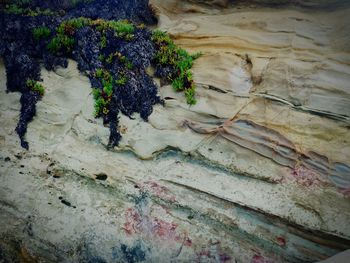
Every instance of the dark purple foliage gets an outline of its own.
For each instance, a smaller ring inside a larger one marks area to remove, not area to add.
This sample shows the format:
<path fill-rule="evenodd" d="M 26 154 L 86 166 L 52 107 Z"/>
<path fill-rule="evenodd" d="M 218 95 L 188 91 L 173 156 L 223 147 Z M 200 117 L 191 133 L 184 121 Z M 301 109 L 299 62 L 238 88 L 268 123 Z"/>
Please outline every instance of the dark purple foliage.
<path fill-rule="evenodd" d="M 46 47 L 55 34 L 55 30 L 62 21 L 75 17 L 85 17 L 95 19 L 99 18 L 109 20 L 129 19 L 137 24 L 142 23 L 151 24 L 157 22 L 148 6 L 148 0 L 106 0 L 85 1 L 73 6 L 69 0 L 58 0 L 42 1 L 34 0 L 25 6 L 33 9 L 39 7 L 44 9 L 48 8 L 57 12 L 57 16 L 49 15 L 27 16 L 8 14 L 0 9 L 0 55 L 4 58 L 7 74 L 7 90 L 11 92 L 17 91 L 22 93 L 21 100 L 21 114 L 16 130 L 21 140 L 22 147 L 28 149 L 28 144 L 25 139 L 28 122 L 32 120 L 36 112 L 36 103 L 41 97 L 26 86 L 26 79 L 40 81 L 40 68 L 42 64 L 47 70 L 53 70 L 59 66 L 67 67 L 67 57 L 77 61 L 79 70 L 89 77 L 93 88 L 103 89 L 101 80 L 96 78 L 93 73 L 100 68 L 106 69 L 116 80 L 122 71 L 127 78 L 126 84 L 113 88 L 113 93 L 109 107 L 109 112 L 103 116 L 105 124 L 109 124 L 110 130 L 109 148 L 117 145 L 120 140 L 121 136 L 118 130 L 118 116 L 119 112 L 131 117 L 133 113 L 138 113 L 146 122 L 155 104 L 163 102 L 157 95 L 157 87 L 150 76 L 146 73 L 146 69 L 151 63 L 155 53 L 155 47 L 151 39 L 151 32 L 144 28 L 135 28 L 133 39 L 126 40 L 115 36 L 113 32 L 106 32 L 107 46 L 101 49 L 101 33 L 92 26 L 87 26 L 76 30 L 73 36 L 75 43 L 72 52 L 62 51 L 55 54 L 49 51 Z M 131 70 L 118 61 L 107 63 L 99 58 L 100 55 L 107 56 L 118 51 L 130 61 L 133 66 Z M 51 30 L 51 35 L 46 39 L 34 40 L 32 30 L 44 26 Z"/>

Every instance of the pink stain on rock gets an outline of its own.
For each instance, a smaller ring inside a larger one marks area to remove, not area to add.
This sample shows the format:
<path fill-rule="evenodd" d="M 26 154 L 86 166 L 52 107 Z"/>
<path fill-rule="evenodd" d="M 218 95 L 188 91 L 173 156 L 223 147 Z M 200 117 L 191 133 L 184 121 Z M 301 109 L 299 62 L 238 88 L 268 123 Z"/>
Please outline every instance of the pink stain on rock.
<path fill-rule="evenodd" d="M 125 213 L 125 219 L 124 228 L 125 232 L 129 235 L 136 234 L 141 234 L 147 236 L 151 238 L 156 238 L 160 241 L 170 241 L 174 242 L 181 243 L 186 246 L 192 246 L 192 240 L 188 237 L 186 233 L 182 232 L 182 233 L 177 230 L 178 226 L 176 223 L 166 221 L 152 216 L 148 214 L 140 214 L 137 210 L 133 208 L 128 208 Z"/>
<path fill-rule="evenodd" d="M 279 245 L 283 247 L 286 245 L 286 239 L 283 237 L 280 236 L 276 238 L 276 240 L 278 244 Z"/>
<path fill-rule="evenodd" d="M 141 222 L 141 219 L 139 214 L 136 210 L 132 208 L 128 208 L 125 214 L 126 220 L 126 221 L 124 224 L 124 228 L 126 232 L 126 233 L 130 235 L 138 232 L 139 231 L 138 229 Z"/>
<path fill-rule="evenodd" d="M 291 174 L 294 181 L 298 184 L 307 187 L 319 186 L 328 184 L 328 182 L 326 179 L 322 178 L 320 174 L 303 166 L 298 166 L 293 169 Z"/>

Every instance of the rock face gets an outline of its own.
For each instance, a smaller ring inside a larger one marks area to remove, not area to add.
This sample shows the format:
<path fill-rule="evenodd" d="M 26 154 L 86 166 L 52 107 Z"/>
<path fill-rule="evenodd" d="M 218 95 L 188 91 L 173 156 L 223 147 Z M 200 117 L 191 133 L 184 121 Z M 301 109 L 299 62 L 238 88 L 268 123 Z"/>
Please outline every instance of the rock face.
<path fill-rule="evenodd" d="M 55 72 L 42 71 L 46 93 L 37 106 L 37 115 L 28 127 L 27 139 L 31 146 L 30 152 L 22 149 L 14 129 L 18 120 L 19 94 L 6 92 L 6 78 L 3 62 L 0 69 L 0 224 L 0 261 L 19 262 L 296 262 L 317 262 L 350 248 L 350 135 L 349 131 L 350 105 L 350 33 L 350 6 L 337 7 L 342 1 L 333 1 L 331 10 L 324 7 L 331 1 L 294 1 L 300 4 L 297 8 L 284 5 L 263 5 L 279 1 L 250 2 L 152 0 L 151 4 L 159 18 L 159 27 L 171 34 L 177 44 L 193 52 L 201 51 L 204 55 L 195 62 L 194 77 L 197 87 L 197 105 L 188 107 L 182 94 L 174 93 L 171 87 L 165 85 L 159 90 L 166 106 L 156 106 L 147 123 L 137 116 L 133 120 L 121 115 L 119 129 L 123 138 L 118 148 L 107 151 L 109 131 L 93 114 L 93 99 L 88 78 L 79 74 L 75 62 L 70 61 L 67 69 L 59 69 Z"/>

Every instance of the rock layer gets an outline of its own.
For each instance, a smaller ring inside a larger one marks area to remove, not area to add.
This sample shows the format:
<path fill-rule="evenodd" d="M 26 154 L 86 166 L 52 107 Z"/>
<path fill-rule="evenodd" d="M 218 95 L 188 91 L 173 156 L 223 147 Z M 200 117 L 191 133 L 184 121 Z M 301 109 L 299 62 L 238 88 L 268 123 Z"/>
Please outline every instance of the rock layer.
<path fill-rule="evenodd" d="M 88 78 L 80 75 L 73 60 L 67 68 L 52 72 L 42 71 L 47 93 L 37 105 L 37 115 L 28 128 L 27 139 L 32 147 L 30 152 L 21 149 L 14 128 L 18 118 L 19 95 L 15 93 L 6 94 L 4 66 L 0 71 L 0 143 L 1 147 L 0 206 L 0 232 L 0 257 L 10 261 L 83 262 L 164 262 L 164 258 L 176 262 L 316 262 L 350 248 L 350 205 L 349 198 L 350 174 L 349 91 L 350 69 L 348 8 L 328 10 L 313 6 L 314 1 L 308 1 L 316 11 L 287 6 L 271 7 L 240 4 L 236 6 L 227 1 L 155 1 L 151 3 L 159 18 L 159 27 L 168 31 L 179 45 L 187 49 L 205 53 L 195 62 L 194 75 L 198 93 L 198 105 L 188 107 L 182 94 L 176 93 L 168 85 L 159 89 L 166 106 L 156 106 L 147 123 L 135 115 L 133 120 L 121 115 L 119 128 L 123 138 L 118 148 L 107 152 L 109 131 L 100 120 L 93 119 L 93 100 Z"/>

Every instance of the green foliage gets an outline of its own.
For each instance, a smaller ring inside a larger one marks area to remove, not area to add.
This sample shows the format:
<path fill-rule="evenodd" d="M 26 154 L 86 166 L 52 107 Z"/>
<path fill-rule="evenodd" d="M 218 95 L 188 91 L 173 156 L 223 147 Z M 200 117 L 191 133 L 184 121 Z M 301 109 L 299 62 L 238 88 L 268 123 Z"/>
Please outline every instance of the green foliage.
<path fill-rule="evenodd" d="M 109 80 L 111 78 L 111 74 L 106 70 L 101 68 L 99 69 L 97 69 L 95 73 L 95 77 L 100 79 Z"/>
<path fill-rule="evenodd" d="M 33 35 L 35 40 L 39 40 L 41 39 L 48 38 L 50 36 L 51 32 L 52 31 L 48 28 L 46 27 L 38 27 L 40 28 L 36 28 L 32 30 Z"/>
<path fill-rule="evenodd" d="M 193 65 L 193 61 L 201 55 L 201 53 L 197 53 L 191 56 L 186 50 L 176 47 L 176 46 L 167 33 L 159 30 L 154 30 L 152 34 L 152 41 L 155 43 L 158 50 L 155 55 L 154 59 L 159 65 L 165 66 L 169 65 L 174 67 L 177 73 L 172 76 L 168 76 L 170 81 L 172 81 L 172 86 L 175 91 L 184 91 L 188 104 L 192 105 L 196 103 L 195 97 L 195 86 L 193 80 L 192 72 L 190 70 Z"/>
<path fill-rule="evenodd" d="M 95 107 L 95 117 L 98 117 L 102 115 L 102 113 L 104 114 L 108 114 L 109 111 L 108 108 L 109 103 L 107 99 L 106 101 L 101 95 L 96 101 L 95 99 L 94 109 Z"/>
<path fill-rule="evenodd" d="M 123 72 L 115 82 L 117 85 L 121 85 L 121 86 L 126 84 L 128 80 L 127 76 L 126 76 Z"/>
<path fill-rule="evenodd" d="M 111 64 L 115 58 L 116 59 L 119 60 L 126 68 L 130 70 L 133 69 L 133 65 L 131 61 L 125 56 L 118 52 L 113 53 L 109 54 L 107 58 L 105 59 L 106 63 Z"/>
<path fill-rule="evenodd" d="M 75 43 L 75 42 L 74 38 L 65 35 L 61 35 L 59 34 L 51 40 L 47 47 L 48 50 L 53 53 L 56 53 L 64 48 L 69 52 L 71 51 Z"/>
<path fill-rule="evenodd" d="M 98 117 L 102 115 L 103 114 L 108 114 L 109 110 L 110 102 L 113 94 L 113 90 L 114 80 L 111 74 L 107 71 L 103 69 L 97 69 L 95 73 L 95 77 L 100 79 L 102 83 L 103 87 L 103 89 L 102 90 L 98 89 L 93 89 L 93 96 L 95 100 L 95 116 Z"/>
<path fill-rule="evenodd" d="M 152 41 L 156 43 L 157 44 L 173 44 L 173 42 L 167 33 L 160 30 L 154 30 L 152 33 Z"/>
<path fill-rule="evenodd" d="M 107 37 L 104 35 L 102 35 L 101 38 L 100 47 L 102 48 L 106 48 L 107 44 Z"/>
<path fill-rule="evenodd" d="M 133 65 L 131 61 L 127 60 L 125 63 L 126 68 L 130 70 L 134 69 L 133 68 Z"/>
<path fill-rule="evenodd" d="M 131 41 L 134 37 L 133 32 L 134 34 L 135 29 L 134 25 L 128 21 L 127 20 L 123 20 L 115 21 L 116 20 L 108 21 L 100 19 L 91 22 L 91 25 L 95 25 L 97 30 L 103 33 L 107 30 L 111 30 L 115 31 L 115 36 L 118 37 L 124 38 L 129 41 Z"/>
<path fill-rule="evenodd" d="M 57 30 L 56 30 L 58 34 L 73 35 L 75 31 L 76 30 L 86 26 L 90 25 L 91 21 L 90 19 L 82 17 L 78 17 L 80 18 L 75 18 L 68 20 L 64 21 L 58 26 Z"/>
<path fill-rule="evenodd" d="M 113 93 L 113 79 L 112 77 L 108 80 L 102 80 L 103 86 L 103 90 L 107 97 L 111 97 Z"/>
<path fill-rule="evenodd" d="M 105 59 L 105 56 L 102 54 L 100 54 L 98 58 L 102 63 Z"/>
<path fill-rule="evenodd" d="M 194 85 L 189 88 L 185 90 L 185 92 L 186 100 L 189 105 L 193 105 L 197 102 L 195 98 L 195 87 Z"/>
<path fill-rule="evenodd" d="M 104 92 L 99 89 L 93 89 L 93 95 L 95 102 L 94 107 L 95 111 L 94 113 L 95 117 L 98 117 L 102 115 L 102 113 L 107 114 L 109 111 L 108 106 L 109 108 L 110 99 L 107 98 L 106 100 L 104 97 Z"/>
<path fill-rule="evenodd" d="M 121 20 L 119 21 L 109 21 L 108 23 L 110 28 L 112 29 L 120 36 L 132 35 L 133 32 L 134 34 L 135 29 L 133 24 L 132 24 L 126 20 Z"/>
<path fill-rule="evenodd" d="M 95 73 L 95 76 L 98 78 L 102 78 L 104 76 L 104 72 L 103 69 L 97 69 Z"/>
<path fill-rule="evenodd" d="M 91 22 L 91 20 L 87 18 L 81 17 L 79 18 L 75 18 L 68 20 L 62 22 L 56 29 L 56 35 L 50 42 L 47 47 L 50 52 L 56 53 L 61 50 L 64 49 L 69 52 L 71 51 L 75 43 L 73 36 L 76 30 L 89 25 Z"/>
<path fill-rule="evenodd" d="M 5 10 L 4 10 L 6 13 L 20 15 L 18 14 L 23 14 L 25 9 L 23 8 L 22 8 L 16 4 L 9 4 L 11 5 L 6 5 Z"/>
<path fill-rule="evenodd" d="M 56 13 L 49 9 L 42 9 L 38 7 L 34 10 L 33 10 L 29 8 L 23 8 L 22 5 L 30 1 L 17 1 L 18 3 L 13 4 L 9 4 L 5 6 L 5 10 L 4 8 L 5 13 L 18 15 L 29 16 L 33 16 L 33 17 L 41 15 L 48 16 L 58 15 Z"/>
<path fill-rule="evenodd" d="M 184 86 L 183 79 L 179 77 L 177 78 L 175 78 L 172 82 L 172 86 L 175 91 L 182 91 L 184 90 Z"/>
<path fill-rule="evenodd" d="M 45 93 L 45 89 L 42 84 L 41 84 L 34 80 L 30 79 L 29 78 L 26 82 L 27 87 L 33 91 L 36 92 L 41 96 L 43 96 Z"/>
<path fill-rule="evenodd" d="M 114 54 L 111 54 L 107 57 L 106 62 L 110 64 L 113 62 Z"/>

